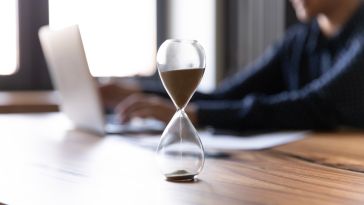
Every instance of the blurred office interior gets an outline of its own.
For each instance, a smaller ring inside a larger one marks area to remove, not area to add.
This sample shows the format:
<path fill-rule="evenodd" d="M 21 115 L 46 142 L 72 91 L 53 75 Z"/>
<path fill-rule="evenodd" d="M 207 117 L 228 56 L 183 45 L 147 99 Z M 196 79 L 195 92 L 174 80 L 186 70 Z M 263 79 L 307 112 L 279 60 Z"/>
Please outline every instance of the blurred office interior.
<path fill-rule="evenodd" d="M 49 24 L 53 29 L 61 28 L 73 24 L 79 24 L 84 45 L 91 73 L 97 77 L 116 77 L 145 76 L 140 79 L 159 80 L 156 74 L 155 57 L 158 46 L 165 40 L 170 38 L 194 39 L 199 41 L 205 49 L 207 58 L 207 66 L 204 78 L 198 90 L 205 92 L 210 92 L 226 77 L 233 74 L 251 62 L 273 42 L 280 38 L 288 27 L 296 21 L 290 3 L 285 0 L 193 0 L 109 0 L 102 1 L 71 0 L 9 0 L 0 3 L 0 36 L 2 61 L 0 63 L 0 90 L 5 91 L 53 90 L 53 88 L 38 38 L 38 31 L 41 26 Z"/>

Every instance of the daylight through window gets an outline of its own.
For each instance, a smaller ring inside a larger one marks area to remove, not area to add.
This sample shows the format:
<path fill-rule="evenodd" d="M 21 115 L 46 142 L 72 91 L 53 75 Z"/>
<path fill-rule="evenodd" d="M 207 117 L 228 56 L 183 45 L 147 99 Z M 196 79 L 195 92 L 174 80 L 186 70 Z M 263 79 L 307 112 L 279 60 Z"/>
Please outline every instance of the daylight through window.
<path fill-rule="evenodd" d="M 91 73 L 95 76 L 128 76 L 138 74 L 147 75 L 153 73 L 155 69 L 156 41 L 156 0 L 77 0 L 49 0 L 50 24 L 51 28 L 57 28 L 75 24 L 79 24 L 86 54 Z"/>
<path fill-rule="evenodd" d="M 0 54 L 1 58 L 0 63 L 0 75 L 8 75 L 12 74 L 17 70 L 18 60 L 18 36 L 17 5 L 17 0 L 6 0 L 4 1 L 0 1 Z"/>

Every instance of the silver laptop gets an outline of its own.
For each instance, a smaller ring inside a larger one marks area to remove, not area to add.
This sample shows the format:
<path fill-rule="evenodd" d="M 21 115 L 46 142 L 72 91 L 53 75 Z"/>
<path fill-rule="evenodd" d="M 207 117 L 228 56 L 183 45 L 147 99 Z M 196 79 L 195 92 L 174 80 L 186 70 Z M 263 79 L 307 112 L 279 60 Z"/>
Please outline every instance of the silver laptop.
<path fill-rule="evenodd" d="M 79 29 L 77 25 L 72 26 L 57 30 L 52 30 L 47 26 L 43 26 L 39 31 L 39 36 L 42 48 L 51 76 L 53 83 L 60 94 L 61 102 L 61 109 L 71 120 L 76 128 L 93 132 L 98 134 L 113 133 L 140 132 L 158 132 L 162 131 L 164 127 L 163 123 L 153 120 L 138 120 L 134 121 L 130 124 L 122 125 L 118 123 L 110 116 L 106 117 L 103 107 L 96 80 L 91 76 L 87 62 Z"/>

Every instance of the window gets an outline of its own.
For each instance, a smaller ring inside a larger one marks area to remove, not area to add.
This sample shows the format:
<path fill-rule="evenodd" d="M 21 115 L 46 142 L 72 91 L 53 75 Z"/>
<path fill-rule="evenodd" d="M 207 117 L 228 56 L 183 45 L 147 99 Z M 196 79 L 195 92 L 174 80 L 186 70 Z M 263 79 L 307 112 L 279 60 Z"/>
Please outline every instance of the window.
<path fill-rule="evenodd" d="M 10 30 L 15 31 L 13 35 L 9 35 L 5 42 L 13 42 L 14 47 L 9 49 L 5 47 L 3 43 L 0 44 L 0 51 L 6 48 L 6 53 L 10 54 L 13 53 L 13 59 L 11 64 L 17 66 L 10 68 L 11 72 L 7 68 L 6 73 L 12 73 L 11 75 L 0 75 L 0 90 L 4 91 L 17 90 L 47 90 L 52 89 L 52 85 L 40 45 L 38 37 L 38 29 L 43 25 L 48 25 L 48 0 L 7 0 L 0 3 L 0 25 L 1 27 L 0 38 L 4 38 L 5 33 Z M 15 16 L 3 17 L 3 14 L 11 10 L 11 5 L 15 6 Z M 1 55 L 0 66 L 0 72 L 5 73 L 2 69 L 7 67 L 2 67 L 8 58 Z M 1 22 L 1 20 L 6 20 L 5 27 Z M 13 5 L 9 3 L 13 1 Z M 9 23 L 12 21 L 12 25 Z"/>
<path fill-rule="evenodd" d="M 17 4 L 17 0 L 7 0 L 5 1 L 0 1 L 0 54 L 1 58 L 0 65 L 0 75 L 8 75 L 13 74 L 17 70 L 18 62 L 18 32 L 17 10 L 18 10 Z"/>
<path fill-rule="evenodd" d="M 95 76 L 128 76 L 137 74 L 144 75 L 148 75 L 153 74 L 155 70 L 156 40 L 156 0 L 64 0 L 49 0 L 49 18 L 51 27 L 56 28 L 74 24 L 79 24 L 82 38 L 87 58 L 91 73 Z"/>

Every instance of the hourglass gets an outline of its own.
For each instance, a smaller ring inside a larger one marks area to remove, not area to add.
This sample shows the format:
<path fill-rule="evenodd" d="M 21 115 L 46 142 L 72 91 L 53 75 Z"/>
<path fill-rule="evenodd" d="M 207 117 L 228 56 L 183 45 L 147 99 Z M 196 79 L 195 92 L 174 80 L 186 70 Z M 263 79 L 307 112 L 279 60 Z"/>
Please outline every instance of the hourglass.
<path fill-rule="evenodd" d="M 157 159 L 160 169 L 168 181 L 189 181 L 194 180 L 195 176 L 201 172 L 204 164 L 204 150 L 200 139 L 196 130 L 184 110 L 195 91 L 203 76 L 205 68 L 205 56 L 203 47 L 196 40 L 186 40 L 168 39 L 160 47 L 157 54 L 157 63 L 159 74 L 165 89 L 173 102 L 177 110 L 171 120 L 167 125 L 161 137 L 157 150 Z"/>

